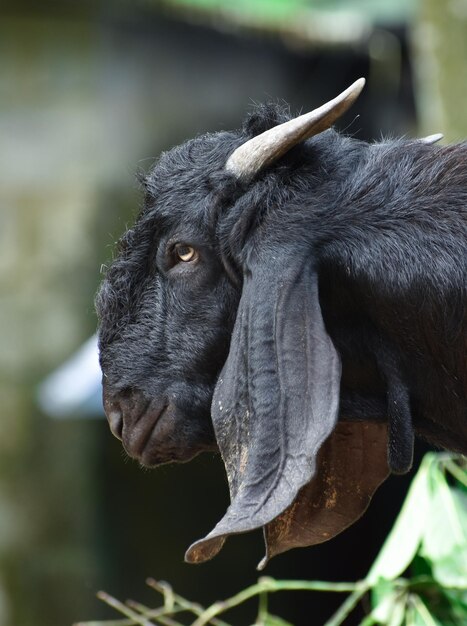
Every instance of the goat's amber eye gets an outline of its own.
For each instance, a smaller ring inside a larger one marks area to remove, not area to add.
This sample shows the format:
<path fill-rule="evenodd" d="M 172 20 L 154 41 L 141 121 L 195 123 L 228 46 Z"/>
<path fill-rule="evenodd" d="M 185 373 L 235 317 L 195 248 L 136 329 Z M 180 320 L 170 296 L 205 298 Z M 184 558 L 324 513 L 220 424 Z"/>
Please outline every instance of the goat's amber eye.
<path fill-rule="evenodd" d="M 177 244 L 175 247 L 175 252 L 177 259 L 183 262 L 190 262 L 194 261 L 198 258 L 198 254 L 194 248 L 190 246 L 182 244 Z"/>

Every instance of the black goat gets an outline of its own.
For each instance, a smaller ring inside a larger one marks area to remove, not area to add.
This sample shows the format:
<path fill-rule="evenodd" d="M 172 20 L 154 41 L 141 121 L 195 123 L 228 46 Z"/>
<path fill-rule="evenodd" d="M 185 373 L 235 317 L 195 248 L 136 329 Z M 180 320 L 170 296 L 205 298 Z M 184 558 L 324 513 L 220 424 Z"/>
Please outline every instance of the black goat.
<path fill-rule="evenodd" d="M 309 114 L 290 120 L 275 106 L 260 106 L 247 120 L 242 130 L 202 136 L 164 154 L 145 180 L 146 201 L 135 225 L 120 241 L 118 255 L 108 271 L 97 298 L 105 408 L 113 433 L 122 440 L 126 451 L 146 465 L 188 460 L 200 451 L 220 449 L 227 470 L 232 502 L 225 516 L 210 535 L 190 548 L 187 560 L 202 561 L 216 554 L 227 535 L 265 526 L 268 557 L 294 546 L 323 542 L 353 522 L 365 510 L 373 492 L 390 471 L 406 472 L 412 463 L 413 431 L 436 446 L 467 453 L 467 361 L 466 357 L 467 233 L 467 145 L 431 146 L 432 140 L 400 140 L 371 144 L 341 135 L 329 128 L 357 97 L 365 81 L 359 80 L 336 99 Z"/>

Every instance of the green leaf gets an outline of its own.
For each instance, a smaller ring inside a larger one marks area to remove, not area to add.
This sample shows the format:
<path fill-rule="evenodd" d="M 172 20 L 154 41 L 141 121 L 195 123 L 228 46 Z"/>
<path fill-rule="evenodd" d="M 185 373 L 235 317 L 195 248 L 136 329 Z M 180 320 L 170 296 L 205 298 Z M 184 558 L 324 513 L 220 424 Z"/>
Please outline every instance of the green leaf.
<path fill-rule="evenodd" d="M 449 486 L 443 475 L 439 473 L 441 477 L 431 481 L 431 494 L 427 519 L 422 541 L 421 554 L 434 562 L 440 559 L 445 559 L 459 550 L 465 550 L 467 543 L 467 496 L 462 492 Z"/>
<path fill-rule="evenodd" d="M 438 582 L 447 586 L 467 587 L 467 496 L 463 491 L 449 486 L 443 476 L 443 480 L 437 480 L 432 483 L 432 496 L 430 504 L 430 510 L 421 546 L 420 554 L 431 562 L 432 575 Z"/>
<path fill-rule="evenodd" d="M 395 582 L 384 579 L 379 579 L 377 583 L 373 587 L 371 591 L 371 602 L 372 608 L 376 608 L 388 595 L 393 595 L 395 592 Z"/>
<path fill-rule="evenodd" d="M 444 559 L 440 559 L 432 563 L 432 569 L 433 577 L 443 586 L 461 588 L 467 589 L 467 547 L 464 546 Z"/>
<path fill-rule="evenodd" d="M 409 565 L 414 557 L 422 539 L 427 515 L 430 508 L 428 486 L 427 482 L 429 462 L 424 460 L 410 487 L 400 513 L 380 552 L 369 571 L 366 579 L 369 584 L 373 585 L 381 578 L 392 580 L 398 577 Z"/>
<path fill-rule="evenodd" d="M 394 585 L 375 607 L 367 618 L 361 623 L 365 626 L 372 624 L 382 624 L 385 626 L 403 626 L 404 622 L 406 605 L 407 593 L 405 589 L 400 587 L 395 589 Z"/>

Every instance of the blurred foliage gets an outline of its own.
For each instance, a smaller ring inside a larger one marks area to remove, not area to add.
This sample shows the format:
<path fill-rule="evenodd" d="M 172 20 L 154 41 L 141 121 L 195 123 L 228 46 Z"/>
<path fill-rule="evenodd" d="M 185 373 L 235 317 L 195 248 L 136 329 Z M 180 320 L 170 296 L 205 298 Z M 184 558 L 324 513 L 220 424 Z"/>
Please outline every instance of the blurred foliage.
<path fill-rule="evenodd" d="M 371 607 L 360 626 L 461 626 L 467 622 L 467 458 L 443 453 L 427 453 L 412 483 L 400 513 L 380 552 L 364 580 L 353 583 L 333 583 L 314 581 L 275 580 L 271 578 L 260 578 L 258 583 L 223 601 L 216 602 L 207 608 L 188 601 L 175 593 L 169 585 L 148 579 L 148 585 L 162 594 L 164 602 L 160 608 L 152 609 L 131 600 L 124 604 L 102 591 L 99 598 L 124 615 L 126 619 L 101 622 L 89 622 L 76 626 L 154 626 L 158 624 L 169 626 L 181 626 L 188 621 L 178 621 L 179 614 L 193 614 L 196 620 L 189 622 L 193 626 L 230 626 L 220 619 L 220 615 L 254 597 L 259 598 L 259 608 L 255 626 L 291 626 L 288 622 L 268 612 L 268 594 L 280 591 L 291 590 L 351 593 L 335 614 L 326 622 L 325 626 L 341 626 L 363 596 L 370 593 Z M 411 577 L 400 577 L 410 567 Z"/>
<path fill-rule="evenodd" d="M 377 21 L 386 20 L 395 20 L 399 21 L 413 16 L 417 5 L 417 0 L 380 0 L 376 2 L 372 0 L 236 0 L 235 4 L 229 0 L 164 0 L 167 4 L 198 9 L 227 11 L 231 13 L 239 13 L 256 18 L 261 17 L 279 21 L 283 19 L 297 16 L 302 14 L 306 11 L 313 12 L 339 13 L 339 12 L 364 14 L 367 18 Z"/>
<path fill-rule="evenodd" d="M 413 54 L 416 83 L 415 93 L 417 100 L 420 123 L 423 132 L 429 134 L 435 128 L 444 134 L 447 142 L 464 140 L 467 136 L 467 117 L 465 105 L 467 97 L 467 0 L 451 0 L 445 3 L 438 0 L 422 0 L 418 19 L 413 30 Z"/>
<path fill-rule="evenodd" d="M 366 46 L 373 31 L 381 27 L 400 27 L 412 22 L 416 15 L 419 0 L 381 0 L 377 2 L 370 0 L 238 0 L 234 2 L 225 0 L 143 0 L 148 7 L 164 6 L 184 19 L 202 22 L 220 30 L 241 31 L 253 31 L 278 35 L 289 45 L 328 47 L 333 48 L 343 46 Z"/>

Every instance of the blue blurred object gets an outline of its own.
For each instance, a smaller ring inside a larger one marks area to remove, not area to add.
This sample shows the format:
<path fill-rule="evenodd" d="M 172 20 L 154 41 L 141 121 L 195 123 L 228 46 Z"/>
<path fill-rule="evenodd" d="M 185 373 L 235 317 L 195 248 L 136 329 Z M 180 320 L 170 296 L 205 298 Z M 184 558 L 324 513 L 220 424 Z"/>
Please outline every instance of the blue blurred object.
<path fill-rule="evenodd" d="M 62 365 L 45 379 L 38 389 L 38 403 L 43 412 L 52 418 L 103 418 L 101 372 L 98 360 L 97 336 L 93 335 Z"/>

